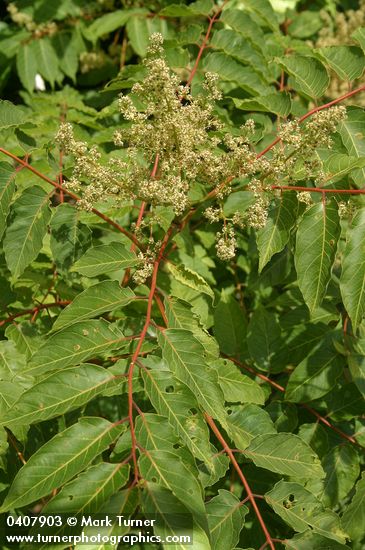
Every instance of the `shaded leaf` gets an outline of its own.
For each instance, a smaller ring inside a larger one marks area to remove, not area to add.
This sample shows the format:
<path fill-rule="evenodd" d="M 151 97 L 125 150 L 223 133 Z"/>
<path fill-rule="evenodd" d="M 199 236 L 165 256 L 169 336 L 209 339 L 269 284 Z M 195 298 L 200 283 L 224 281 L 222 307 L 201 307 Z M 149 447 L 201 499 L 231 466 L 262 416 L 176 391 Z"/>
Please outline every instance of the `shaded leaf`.
<path fill-rule="evenodd" d="M 320 498 L 324 506 L 332 508 L 348 495 L 355 483 L 360 473 L 359 456 L 354 447 L 350 445 L 341 445 L 332 448 L 322 461 L 323 468 L 326 473 L 326 477 L 323 482 L 323 493 L 321 490 Z"/>
<path fill-rule="evenodd" d="M 360 479 L 355 486 L 356 492 L 344 513 L 342 519 L 342 524 L 344 529 L 353 540 L 361 540 L 365 535 L 365 474 L 363 471 L 361 479 Z"/>
<path fill-rule="evenodd" d="M 5 162 L 1 162 L 0 165 L 0 239 L 1 239 L 6 228 L 6 223 L 10 208 L 11 201 L 15 190 L 15 175 L 14 168 L 10 164 Z"/>
<path fill-rule="evenodd" d="M 79 223 L 80 212 L 74 207 L 66 203 L 58 206 L 55 211 L 50 224 L 51 234 L 50 244 L 53 257 L 58 270 L 66 274 L 70 268 L 91 244 L 91 230 L 86 225 Z"/>
<path fill-rule="evenodd" d="M 342 269 L 340 283 L 341 294 L 343 299 L 344 305 L 351 320 L 354 330 L 356 330 L 364 315 L 365 311 L 365 261 L 363 251 L 363 245 L 365 238 L 365 209 L 361 208 L 355 215 L 348 230 L 346 238 L 346 247 L 343 254 Z"/>
<path fill-rule="evenodd" d="M 269 262 L 273 255 L 283 250 L 288 242 L 291 230 L 296 220 L 296 215 L 298 211 L 298 202 L 294 193 L 283 193 L 280 198 L 270 210 L 268 220 L 264 228 L 258 231 L 256 235 L 257 243 L 259 254 L 259 273 L 265 266 Z"/>
<path fill-rule="evenodd" d="M 260 306 L 252 314 L 248 328 L 247 341 L 249 351 L 252 358 L 260 369 L 270 370 L 272 359 L 276 351 L 280 348 L 281 344 L 280 338 L 281 332 L 280 327 L 275 314 L 270 312 Z"/>
<path fill-rule="evenodd" d="M 286 389 L 285 395 L 287 400 L 294 402 L 307 402 L 319 398 L 332 390 L 343 371 L 344 365 L 343 359 L 338 354 L 332 345 L 324 341 L 320 347 L 316 349 L 305 358 L 294 370 L 289 379 Z"/>

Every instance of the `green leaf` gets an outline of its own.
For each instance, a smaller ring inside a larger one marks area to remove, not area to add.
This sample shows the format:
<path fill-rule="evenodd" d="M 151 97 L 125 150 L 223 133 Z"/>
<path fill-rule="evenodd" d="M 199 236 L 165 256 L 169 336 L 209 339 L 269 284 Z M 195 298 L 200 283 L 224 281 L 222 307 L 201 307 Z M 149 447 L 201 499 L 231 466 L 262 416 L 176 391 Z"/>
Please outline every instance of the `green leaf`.
<path fill-rule="evenodd" d="M 236 447 L 241 450 L 245 449 L 255 437 L 261 434 L 269 434 L 276 433 L 275 427 L 269 415 L 264 409 L 252 404 L 245 405 L 232 405 L 227 409 L 228 417 L 228 432 Z"/>
<path fill-rule="evenodd" d="M 45 37 L 34 41 L 35 44 L 34 49 L 34 54 L 37 60 L 37 67 L 38 71 L 45 80 L 49 82 L 53 88 L 56 81 L 62 80 L 62 76 L 59 69 L 58 60 L 56 53 L 49 38 Z"/>
<path fill-rule="evenodd" d="M 360 45 L 364 53 L 365 51 L 365 27 L 358 27 L 355 32 L 351 35 L 351 38 L 355 39 Z"/>
<path fill-rule="evenodd" d="M 59 68 L 63 73 L 75 82 L 79 63 L 80 41 L 78 31 L 76 30 L 71 33 L 69 32 L 57 32 L 52 38 L 52 45 L 57 55 Z"/>
<path fill-rule="evenodd" d="M 348 230 L 346 238 L 346 247 L 344 251 L 342 263 L 342 269 L 340 283 L 341 294 L 344 305 L 351 320 L 354 331 L 358 327 L 365 313 L 365 259 L 363 253 L 363 245 L 365 238 L 365 208 L 361 208 L 356 213 L 352 220 L 351 225 Z"/>
<path fill-rule="evenodd" d="M 346 508 L 342 518 L 342 524 L 344 529 L 353 540 L 361 540 L 365 535 L 365 474 L 363 471 L 361 479 L 360 479 L 355 486 L 356 492 L 347 508 Z"/>
<path fill-rule="evenodd" d="M 249 93 L 253 95 L 266 95 L 273 91 L 259 75 L 258 73 L 253 72 L 251 68 L 247 67 L 236 61 L 232 57 L 220 52 L 211 52 L 204 59 L 204 70 L 218 74 L 222 80 L 233 82 L 237 84 Z"/>
<path fill-rule="evenodd" d="M 306 531 L 302 534 L 297 534 L 291 539 L 285 541 L 285 549 L 288 550 L 350 550 L 349 546 L 342 544 L 328 538 L 312 532 L 313 531 Z"/>
<path fill-rule="evenodd" d="M 86 364 L 75 368 L 67 368 L 50 376 L 26 390 L 1 418 L 1 424 L 10 428 L 14 425 L 25 425 L 44 421 L 61 415 L 69 411 L 84 405 L 96 396 L 110 387 L 117 386 L 120 381 L 109 370 L 96 365 Z"/>
<path fill-rule="evenodd" d="M 51 234 L 50 245 L 53 257 L 58 271 L 62 273 L 68 273 L 70 268 L 79 258 L 91 244 L 91 230 L 86 225 L 79 223 L 80 211 L 69 204 L 65 203 L 60 205 L 56 208 L 50 224 Z"/>
<path fill-rule="evenodd" d="M 207 531 L 207 522 L 203 498 L 202 488 L 197 479 L 196 473 L 183 461 L 178 450 L 174 450 L 167 451 L 158 449 L 156 450 L 149 450 L 148 453 L 142 454 L 139 459 L 139 465 L 141 474 L 146 480 L 160 485 L 168 489 L 189 509 L 197 523 Z"/>
<path fill-rule="evenodd" d="M 219 356 L 219 349 L 216 340 L 200 325 L 198 317 L 193 312 L 191 309 L 191 305 L 181 300 L 171 297 L 165 300 L 166 315 L 168 322 L 168 328 L 183 328 L 191 331 L 204 347 L 207 354 L 207 357 L 215 359 Z"/>
<path fill-rule="evenodd" d="M 202 410 L 217 419 L 224 425 L 226 414 L 223 406 L 224 398 L 223 393 L 218 384 L 218 378 L 216 372 L 204 362 L 204 348 L 189 330 L 181 329 L 169 329 L 159 333 L 158 338 L 162 351 L 163 356 L 168 366 L 177 378 L 187 385 L 195 396 Z"/>
<path fill-rule="evenodd" d="M 255 97 L 254 99 L 243 99 L 232 98 L 236 108 L 246 111 L 253 111 L 273 113 L 281 117 L 287 117 L 291 111 L 291 102 L 290 95 L 286 92 L 279 92 Z"/>
<path fill-rule="evenodd" d="M 259 368 L 270 371 L 272 359 L 275 353 L 281 346 L 280 338 L 281 334 L 280 326 L 276 318 L 275 314 L 268 311 L 262 307 L 258 307 L 252 314 L 248 328 L 247 339 L 248 348 L 251 356 Z"/>
<path fill-rule="evenodd" d="M 247 507 L 242 505 L 239 499 L 233 494 L 223 489 L 220 489 L 217 496 L 214 497 L 206 504 L 206 508 L 213 550 L 227 550 L 235 547 L 239 540 L 241 531 L 243 527 L 245 517 L 249 511 Z"/>
<path fill-rule="evenodd" d="M 181 264 L 176 266 L 169 262 L 168 267 L 174 279 L 175 279 L 186 286 L 195 290 L 199 292 L 207 295 L 214 299 L 214 293 L 204 278 L 194 271 L 187 267 Z"/>
<path fill-rule="evenodd" d="M 6 337 L 14 342 L 19 352 L 25 355 L 27 361 L 31 356 L 40 346 L 43 341 L 42 337 L 39 334 L 34 324 L 29 321 L 25 321 L 15 324 L 11 324 L 7 326 L 5 333 Z"/>
<path fill-rule="evenodd" d="M 320 61 L 314 58 L 298 55 L 290 55 L 292 56 L 275 58 L 275 60 L 292 78 L 291 84 L 294 89 L 301 93 L 305 94 L 306 96 L 318 98 L 324 94 L 329 84 L 329 77 L 325 68 Z"/>
<path fill-rule="evenodd" d="M 338 127 L 338 131 L 341 137 L 342 141 L 350 156 L 361 158 L 365 156 L 365 133 L 364 129 L 365 119 L 365 112 L 361 109 L 352 109 L 348 111 L 346 120 L 340 123 Z M 365 168 L 352 171 L 352 178 L 356 184 L 362 189 L 365 178 Z"/>
<path fill-rule="evenodd" d="M 247 330 L 247 320 L 240 306 L 234 297 L 223 289 L 220 300 L 214 310 L 214 335 L 218 342 L 222 352 L 232 357 L 240 358 L 247 350 L 246 338 Z"/>
<path fill-rule="evenodd" d="M 49 195 L 36 185 L 25 190 L 12 206 L 12 213 L 10 223 L 7 230 L 4 241 L 4 248 L 7 264 L 12 274 L 15 279 L 19 278 L 22 274 L 27 266 L 36 258 L 41 249 L 43 241 L 51 215 L 49 207 Z"/>
<path fill-rule="evenodd" d="M 340 445 L 332 448 L 322 461 L 323 468 L 326 473 L 326 477 L 323 483 L 323 492 L 321 489 L 320 499 L 324 506 L 332 509 L 349 494 L 355 483 L 360 473 L 359 456 L 354 446 L 348 445 Z"/>
<path fill-rule="evenodd" d="M 95 284 L 89 287 L 81 293 L 76 296 L 72 302 L 60 313 L 53 326 L 52 331 L 57 331 L 76 322 L 82 321 L 90 318 L 97 317 L 103 313 L 111 311 L 124 306 L 131 302 L 135 297 L 134 292 L 129 288 L 121 288 L 117 281 L 111 281 L 107 280 Z"/>
<path fill-rule="evenodd" d="M 296 220 L 296 214 L 298 210 L 298 200 L 294 193 L 282 193 L 280 200 L 275 202 L 274 206 L 270 208 L 269 215 L 266 225 L 256 233 L 256 237 L 259 254 L 259 271 L 260 273 L 267 263 L 269 262 L 273 255 L 283 250 L 289 240 L 291 230 Z"/>
<path fill-rule="evenodd" d="M 135 52 L 143 58 L 146 54 L 150 35 L 156 32 L 158 32 L 162 34 L 164 38 L 167 38 L 167 26 L 166 21 L 162 18 L 155 17 L 153 18 L 146 17 L 135 15 L 137 16 L 130 17 L 127 22 L 126 27 L 130 43 Z"/>
<path fill-rule="evenodd" d="M 323 21 L 320 16 L 319 12 L 312 10 L 307 10 L 296 13 L 296 16 L 290 22 L 288 26 L 288 31 L 290 35 L 296 38 L 308 38 L 319 31 L 323 26 Z"/>
<path fill-rule="evenodd" d="M 164 8 L 160 11 L 160 15 L 164 16 L 173 17 L 193 17 L 199 15 L 207 16 L 212 10 L 214 6 L 212 0 L 197 0 L 196 2 L 192 2 L 189 6 L 186 6 L 178 4 L 172 4 Z"/>
<path fill-rule="evenodd" d="M 239 369 L 233 362 L 226 359 L 219 359 L 210 363 L 218 372 L 218 381 L 227 402 L 254 403 L 261 405 L 263 405 L 265 401 L 265 393 L 257 382 L 242 373 Z"/>
<path fill-rule="evenodd" d="M 17 57 L 16 62 L 18 74 L 21 81 L 23 85 L 29 92 L 33 92 L 35 84 L 35 79 L 38 69 L 37 47 L 36 45 L 38 41 L 33 39 L 31 42 L 23 44 L 18 49 Z"/>
<path fill-rule="evenodd" d="M 122 333 L 119 329 L 103 320 L 94 320 L 90 321 L 76 323 L 51 336 L 41 348 L 33 355 L 27 368 L 24 372 L 34 375 L 38 375 L 48 371 L 63 369 L 69 366 L 74 366 L 92 357 L 114 350 L 123 346 L 122 342 L 124 338 Z"/>
<path fill-rule="evenodd" d="M 221 50 L 226 54 L 236 59 L 246 65 L 251 65 L 254 69 L 262 74 L 266 79 L 266 74 L 268 70 L 268 66 L 266 61 L 262 54 L 254 47 L 246 37 L 245 38 L 235 31 L 228 29 L 223 29 L 215 32 L 210 42 L 210 46 L 215 49 Z M 276 94 L 278 97 L 280 100 L 280 94 Z"/>
<path fill-rule="evenodd" d="M 346 155 L 348 154 L 336 153 L 325 150 L 327 151 L 321 151 L 320 156 L 323 162 L 323 168 L 326 173 L 325 181 L 328 182 L 329 181 L 333 182 L 337 181 L 343 177 L 357 168 L 362 168 L 365 164 L 365 158 L 359 158 Z"/>
<path fill-rule="evenodd" d="M 111 12 L 101 16 L 94 20 L 91 25 L 87 29 L 87 34 L 94 43 L 101 37 L 123 27 L 132 16 L 139 14 L 148 13 L 146 10 L 137 8 L 136 9 L 114 10 Z"/>
<path fill-rule="evenodd" d="M 301 438 L 296 435 L 288 433 L 280 433 L 278 434 L 266 434 L 255 437 L 251 442 L 249 446 L 244 452 L 257 466 L 283 475 L 292 476 L 302 479 L 322 478 L 324 475 L 320 460 L 313 450 Z"/>
<path fill-rule="evenodd" d="M 341 80 L 347 80 L 351 81 L 360 78 L 365 68 L 365 59 L 363 51 L 359 48 L 355 46 L 343 46 L 338 45 L 321 48 L 315 50 L 321 60 L 337 73 Z"/>
<path fill-rule="evenodd" d="M 210 442 L 209 439 L 209 430 L 204 419 L 202 414 L 198 411 L 198 405 L 196 400 L 188 388 L 172 377 L 169 371 L 151 369 L 142 372 L 146 392 L 153 406 L 158 413 L 166 417 L 176 433 L 188 447 L 194 456 L 208 465 L 212 463 Z"/>
<path fill-rule="evenodd" d="M 0 239 L 1 239 L 6 228 L 6 223 L 8 215 L 10 210 L 10 206 L 15 189 L 15 175 L 14 168 L 10 164 L 5 162 L 1 162 L 0 165 Z"/>
<path fill-rule="evenodd" d="M 266 25 L 274 32 L 278 30 L 278 22 L 276 14 L 273 9 L 272 5 L 269 0 L 245 0 L 245 7 L 247 8 L 260 18 L 261 18 Z"/>
<path fill-rule="evenodd" d="M 21 107 L 15 105 L 9 101 L 5 100 L 0 100 L 0 128 L 7 128 L 15 126 L 19 126 L 25 122 L 27 118 L 26 113 Z"/>
<path fill-rule="evenodd" d="M 338 379 L 342 374 L 344 365 L 343 360 L 337 353 L 332 344 L 324 340 L 319 347 L 310 353 L 294 370 L 290 376 L 285 393 L 286 400 L 294 402 L 307 402 L 321 397 L 329 392 L 335 386 Z"/>
<path fill-rule="evenodd" d="M 124 486 L 128 480 L 130 467 L 126 464 L 113 464 L 102 462 L 88 468 L 74 479 L 63 486 L 60 492 L 50 500 L 42 510 L 46 514 L 88 514 L 97 513 L 106 500 Z"/>
<path fill-rule="evenodd" d="M 1 513 L 17 508 L 25 506 L 47 495 L 54 489 L 58 488 L 81 471 L 113 442 L 123 429 L 123 425 L 115 425 L 102 418 L 90 417 L 84 417 L 77 423 L 59 433 L 35 452 L 18 472 L 0 509 Z"/>
<path fill-rule="evenodd" d="M 240 9 L 235 9 L 230 8 L 223 10 L 221 16 L 219 19 L 246 38 L 249 38 L 259 51 L 265 48 L 265 37 L 263 30 L 255 20 L 247 13 Z"/>
<path fill-rule="evenodd" d="M 337 209 L 333 201 L 329 201 L 324 204 L 323 201 L 312 206 L 304 213 L 302 218 L 299 223 L 298 228 L 296 242 L 295 265 L 298 277 L 298 284 L 308 308 L 312 312 L 320 305 L 325 294 L 331 274 L 331 269 L 335 256 L 340 229 L 339 219 Z"/>
<path fill-rule="evenodd" d="M 131 252 L 122 244 L 118 242 L 113 242 L 113 243 L 97 246 L 90 249 L 75 263 L 71 269 L 71 271 L 76 271 L 87 277 L 92 277 L 133 266 L 137 264 L 138 260 L 135 254 Z"/>
<path fill-rule="evenodd" d="M 155 483 L 150 482 L 146 482 L 145 486 L 145 490 L 142 495 L 143 510 L 148 516 L 155 520 L 154 529 L 155 534 L 161 537 L 162 540 L 166 540 L 166 537 L 179 537 L 181 541 L 181 535 L 190 537 L 190 542 L 182 542 L 169 543 L 169 547 L 173 550 L 191 550 L 191 540 L 194 545 L 194 550 L 210 550 L 211 546 L 206 533 L 200 525 L 196 521 L 192 520 L 190 512 L 176 496 L 169 490 Z"/>
<path fill-rule="evenodd" d="M 362 340 L 358 340 L 359 346 L 355 346 L 360 348 L 360 354 L 357 349 L 351 351 L 348 356 L 348 365 L 350 370 L 351 376 L 358 389 L 361 393 L 364 399 L 365 397 L 365 358 L 364 353 L 361 349 L 361 343 L 364 344 L 365 342 Z"/>
<path fill-rule="evenodd" d="M 301 533 L 311 529 L 313 532 L 340 543 L 346 543 L 346 536 L 342 529 L 339 517 L 333 512 L 329 510 L 325 510 L 319 500 L 311 493 L 298 483 L 294 483 L 279 481 L 272 490 L 265 494 L 265 498 L 267 502 L 282 519 L 296 531 Z"/>

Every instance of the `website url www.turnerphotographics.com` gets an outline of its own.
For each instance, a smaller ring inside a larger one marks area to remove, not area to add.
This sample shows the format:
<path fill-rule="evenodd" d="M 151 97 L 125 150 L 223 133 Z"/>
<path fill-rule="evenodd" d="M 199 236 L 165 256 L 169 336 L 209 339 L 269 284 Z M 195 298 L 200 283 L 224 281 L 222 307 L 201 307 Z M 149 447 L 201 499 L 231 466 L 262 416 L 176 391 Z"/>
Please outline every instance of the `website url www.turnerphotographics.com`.
<path fill-rule="evenodd" d="M 166 516 L 159 518 L 155 515 L 150 517 L 129 517 L 122 515 L 61 515 L 8 515 L 5 519 L 1 529 L 2 533 L 1 540 L 7 546 L 20 545 L 67 544 L 71 545 L 104 544 L 133 546 L 140 543 L 165 544 L 178 544 L 193 545 L 192 528 L 192 520 L 191 516 L 180 514 Z"/>

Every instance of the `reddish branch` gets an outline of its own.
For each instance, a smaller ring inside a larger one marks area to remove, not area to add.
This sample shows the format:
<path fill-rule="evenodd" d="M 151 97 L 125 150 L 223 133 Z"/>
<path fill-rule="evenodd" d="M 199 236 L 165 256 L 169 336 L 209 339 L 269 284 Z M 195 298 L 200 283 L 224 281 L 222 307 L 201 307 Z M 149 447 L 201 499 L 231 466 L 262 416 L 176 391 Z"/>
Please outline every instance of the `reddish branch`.
<path fill-rule="evenodd" d="M 172 227 L 166 234 L 163 240 L 158 256 L 155 261 L 151 281 L 151 285 L 148 300 L 146 318 L 136 349 L 132 357 L 128 373 L 128 412 L 132 444 L 132 453 L 134 468 L 134 474 L 136 481 L 139 477 L 138 470 L 137 457 L 136 453 L 137 447 L 137 442 L 134 428 L 133 411 L 134 404 L 133 399 L 133 374 L 135 365 L 138 358 L 151 321 L 151 317 L 153 301 L 156 288 L 158 271 L 161 260 L 162 260 L 164 251 L 169 241 L 170 236 L 172 232 Z"/>
<path fill-rule="evenodd" d="M 361 91 L 365 91 L 365 85 L 362 86 L 339 97 L 323 105 L 314 108 L 309 111 L 297 120 L 301 123 L 302 122 L 317 112 L 326 109 L 343 101 L 361 92 Z M 270 143 L 266 148 L 257 155 L 257 158 L 260 158 L 273 148 L 273 147 L 282 140 L 278 137 Z"/>
<path fill-rule="evenodd" d="M 209 25 L 197 55 L 195 63 L 192 69 L 187 82 L 187 86 L 190 86 L 198 68 L 199 63 L 202 55 L 204 51 L 207 46 L 210 36 L 214 23 L 216 22 L 225 6 L 229 0 L 225 0 L 222 6 L 218 8 L 214 15 L 209 20 Z"/>
<path fill-rule="evenodd" d="M 146 207 L 146 203 L 147 202 L 143 201 L 140 207 L 138 216 L 135 229 L 136 231 L 140 227 L 142 222 Z M 160 156 L 161 155 L 157 154 L 156 155 L 153 168 L 150 175 L 150 179 L 154 179 L 156 177 Z M 127 286 L 130 276 L 130 268 L 127 268 L 122 282 L 122 286 Z M 134 252 L 136 247 L 134 241 L 131 246 L 131 252 Z"/>
<path fill-rule="evenodd" d="M 17 318 L 28 314 L 33 315 L 37 313 L 41 310 L 50 308 L 55 307 L 63 307 L 69 304 L 71 302 L 68 300 L 62 300 L 54 302 L 44 304 L 40 304 L 34 308 L 23 310 L 15 314 L 11 315 L 5 319 L 0 321 L 0 327 L 7 323 L 11 322 Z"/>
<path fill-rule="evenodd" d="M 76 201 L 81 200 L 78 196 L 68 190 L 63 188 L 59 183 L 52 180 L 29 164 L 27 161 L 21 159 L 15 155 L 5 149 L 0 147 L 0 152 L 11 158 L 16 162 L 56 188 L 63 191 L 63 192 Z M 110 218 L 96 209 L 92 207 L 92 212 L 99 217 L 122 233 L 130 239 L 138 248 L 142 248 L 136 237 L 131 233 L 122 227 Z"/>
<path fill-rule="evenodd" d="M 326 189 L 313 187 L 295 186 L 290 186 L 274 185 L 270 188 L 277 189 L 289 191 L 298 191 L 315 192 L 324 194 L 328 193 L 333 194 L 347 194 L 352 195 L 361 194 L 365 194 L 365 189 Z"/>
<path fill-rule="evenodd" d="M 358 443 L 354 437 L 347 434 L 329 422 L 327 418 L 324 417 L 314 409 L 307 405 L 308 404 L 301 403 L 301 406 L 308 410 L 312 414 L 321 422 L 339 435 L 344 439 L 355 445 L 360 448 L 365 449 L 360 443 Z M 257 371 L 251 367 L 245 364 L 240 362 L 234 358 L 230 357 L 229 359 L 240 367 L 253 374 L 269 384 L 273 387 L 281 392 L 285 392 L 285 388 L 269 378 L 263 374 Z"/>
<path fill-rule="evenodd" d="M 254 495 L 241 469 L 234 456 L 234 454 L 221 433 L 213 419 L 209 415 L 205 413 L 205 418 L 207 422 L 216 436 L 225 451 L 229 457 L 231 462 L 237 473 L 244 487 L 247 494 L 248 498 L 251 503 L 266 539 L 266 545 L 270 547 L 273 550 L 275 550 L 275 546 L 268 530 L 256 503 Z"/>

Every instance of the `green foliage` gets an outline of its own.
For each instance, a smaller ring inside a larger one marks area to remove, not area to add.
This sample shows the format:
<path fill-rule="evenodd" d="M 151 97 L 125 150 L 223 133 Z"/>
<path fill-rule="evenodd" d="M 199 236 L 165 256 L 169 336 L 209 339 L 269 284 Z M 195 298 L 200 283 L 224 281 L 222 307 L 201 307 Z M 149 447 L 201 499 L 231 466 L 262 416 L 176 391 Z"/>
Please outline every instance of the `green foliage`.
<path fill-rule="evenodd" d="M 138 543 L 134 547 L 209 550 L 270 549 L 313 550 L 362 549 L 365 538 L 364 418 L 365 410 L 365 258 L 364 246 L 365 118 L 361 81 L 365 66 L 364 4 L 286 0 L 98 1 L 64 0 L 57 2 L 19 0 L 8 5 L 0 26 L 0 228 L 1 250 L 0 277 L 0 512 L 19 514 L 120 514 L 157 520 L 152 531 L 160 537 L 189 535 L 194 542 Z M 134 532 L 130 527 L 102 526 L 100 534 L 120 536 Z M 85 545 L 90 549 L 111 550 L 118 545 L 111 542 Z M 85 534 L 95 534 L 95 527 L 85 527 Z M 347 8 L 358 9 L 350 18 Z"/>

